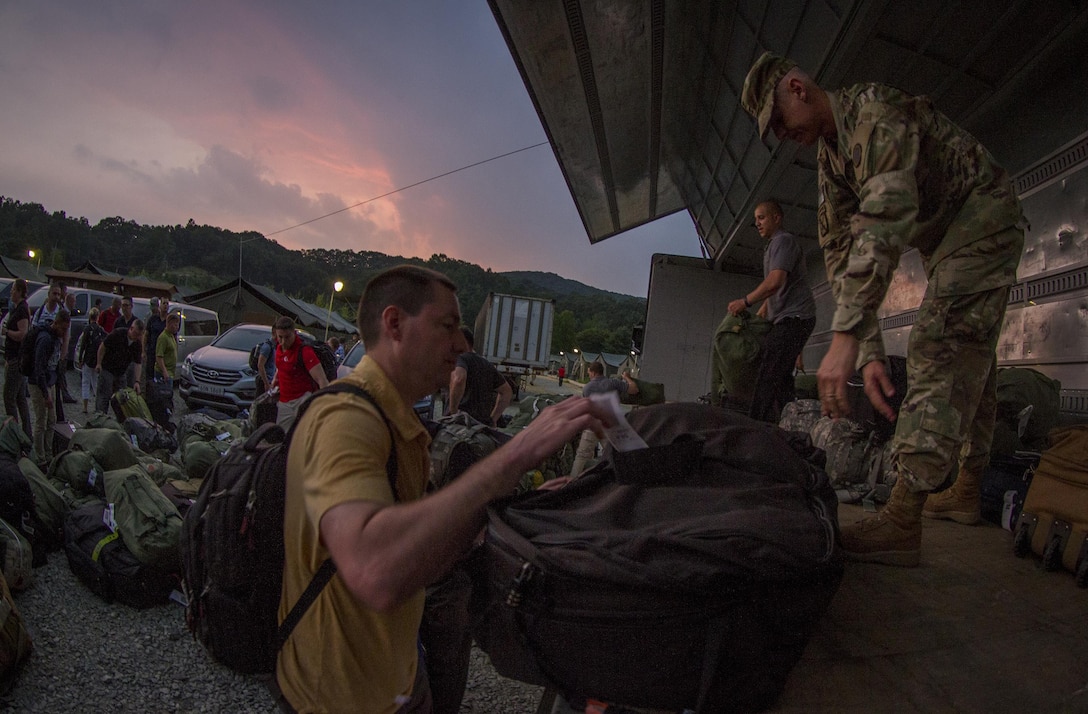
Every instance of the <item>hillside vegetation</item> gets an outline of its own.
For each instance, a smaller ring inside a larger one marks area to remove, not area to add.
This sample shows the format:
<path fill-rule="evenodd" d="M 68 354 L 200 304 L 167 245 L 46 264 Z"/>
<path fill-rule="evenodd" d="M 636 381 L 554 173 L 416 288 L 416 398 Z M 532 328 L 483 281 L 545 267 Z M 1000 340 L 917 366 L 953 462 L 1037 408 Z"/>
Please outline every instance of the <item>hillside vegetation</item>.
<path fill-rule="evenodd" d="M 85 218 L 71 218 L 62 211 L 49 212 L 41 205 L 0 196 L 0 255 L 26 260 L 28 248 L 42 252 L 41 269 L 72 270 L 89 261 L 106 270 L 129 276 L 140 276 L 177 285 L 184 295 L 206 290 L 239 277 L 319 305 L 328 305 L 331 275 L 347 285 L 337 304 L 354 305 L 369 279 L 379 271 L 402 262 L 425 266 L 446 274 L 458 284 L 462 310 L 470 324 L 490 291 L 553 299 L 557 302 L 552 351 L 578 349 L 622 353 L 630 349 L 631 329 L 644 320 L 645 300 L 605 291 L 550 273 L 527 271 L 501 273 L 438 253 L 425 260 L 373 252 L 320 249 L 290 250 L 256 232 L 235 232 L 189 221 L 184 225 L 142 225 L 119 216 L 106 218 L 93 225 Z M 346 307 L 341 310 L 351 320 L 354 313 Z"/>

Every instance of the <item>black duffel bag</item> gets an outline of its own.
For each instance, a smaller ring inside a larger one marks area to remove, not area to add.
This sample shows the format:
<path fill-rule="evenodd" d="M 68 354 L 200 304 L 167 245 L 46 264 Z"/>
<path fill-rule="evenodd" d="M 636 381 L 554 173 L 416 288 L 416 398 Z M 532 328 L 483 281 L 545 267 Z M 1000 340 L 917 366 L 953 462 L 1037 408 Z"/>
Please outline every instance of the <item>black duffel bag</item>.
<path fill-rule="evenodd" d="M 676 402 L 633 411 L 628 420 L 652 448 L 645 451 L 611 455 L 566 487 L 553 491 L 539 491 L 498 502 L 489 509 L 486 538 L 477 559 L 473 635 L 501 675 L 558 690 L 569 697 L 587 696 L 619 705 L 704 713 L 760 710 L 773 704 L 842 579 L 842 557 L 837 545 L 837 501 L 823 470 L 801 457 L 782 430 L 712 406 Z"/>

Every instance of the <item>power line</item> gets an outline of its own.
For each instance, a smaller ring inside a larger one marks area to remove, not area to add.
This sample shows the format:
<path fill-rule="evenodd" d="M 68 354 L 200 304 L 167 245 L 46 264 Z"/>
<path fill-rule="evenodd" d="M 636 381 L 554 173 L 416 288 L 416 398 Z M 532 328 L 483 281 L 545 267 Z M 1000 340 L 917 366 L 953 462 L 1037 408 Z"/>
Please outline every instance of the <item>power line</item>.
<path fill-rule="evenodd" d="M 343 208 L 264 235 L 268 237 L 283 233 L 353 209 L 366 204 L 453 174 L 522 152 L 547 145 L 548 141 L 544 141 L 492 157 L 433 176 L 402 187 L 397 188 L 383 194 L 364 200 Z"/>

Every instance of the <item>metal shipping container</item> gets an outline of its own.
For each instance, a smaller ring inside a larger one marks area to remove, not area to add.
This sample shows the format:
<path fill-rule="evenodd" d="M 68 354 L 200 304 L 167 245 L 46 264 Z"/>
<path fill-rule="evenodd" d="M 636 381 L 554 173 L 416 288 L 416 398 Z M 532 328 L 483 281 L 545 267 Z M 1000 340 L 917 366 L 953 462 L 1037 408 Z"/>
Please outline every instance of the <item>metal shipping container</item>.
<path fill-rule="evenodd" d="M 554 309 L 554 300 L 493 293 L 489 293 L 476 319 L 474 327 L 476 352 L 504 371 L 523 371 L 527 368 L 542 369 L 547 367 L 550 355 Z"/>

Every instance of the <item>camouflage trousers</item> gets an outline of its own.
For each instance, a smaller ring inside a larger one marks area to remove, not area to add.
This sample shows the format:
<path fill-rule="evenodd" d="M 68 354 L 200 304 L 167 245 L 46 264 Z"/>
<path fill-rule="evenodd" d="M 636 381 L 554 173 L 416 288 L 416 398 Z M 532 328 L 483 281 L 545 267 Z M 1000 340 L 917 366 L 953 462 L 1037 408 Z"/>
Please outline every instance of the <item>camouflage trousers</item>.
<path fill-rule="evenodd" d="M 899 476 L 912 491 L 930 491 L 941 487 L 961 465 L 966 471 L 981 473 L 988 461 L 996 414 L 996 348 L 1008 301 L 1009 287 L 1005 286 L 972 294 L 936 297 L 927 294 L 921 305 L 909 339 L 907 359 L 908 390 L 900 410 L 893 439 L 893 450 Z"/>

